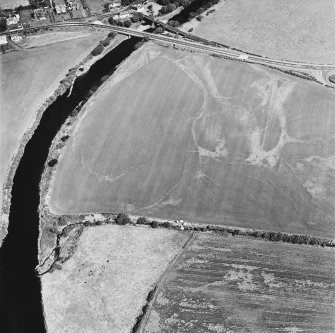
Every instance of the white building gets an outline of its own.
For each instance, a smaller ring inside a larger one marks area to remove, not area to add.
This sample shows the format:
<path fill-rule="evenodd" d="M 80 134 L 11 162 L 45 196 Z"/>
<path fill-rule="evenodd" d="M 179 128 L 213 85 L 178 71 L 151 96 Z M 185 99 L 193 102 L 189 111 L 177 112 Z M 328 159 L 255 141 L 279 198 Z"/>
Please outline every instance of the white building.
<path fill-rule="evenodd" d="M 6 19 L 6 22 L 7 26 L 15 25 L 19 23 L 19 15 L 17 14 L 13 16 Z"/>
<path fill-rule="evenodd" d="M 116 3 L 112 2 L 114 3 L 109 4 L 109 10 L 111 11 L 117 8 L 120 8 L 121 7 L 121 3 Z"/>
<path fill-rule="evenodd" d="M 124 11 L 119 14 L 119 19 L 124 19 L 131 18 L 132 16 L 128 11 Z"/>
<path fill-rule="evenodd" d="M 239 54 L 239 59 L 244 60 L 248 60 L 249 56 L 246 54 L 241 54 L 240 56 Z"/>
<path fill-rule="evenodd" d="M 11 36 L 11 40 L 16 43 L 22 41 L 23 37 L 18 35 L 14 35 L 16 36 Z"/>

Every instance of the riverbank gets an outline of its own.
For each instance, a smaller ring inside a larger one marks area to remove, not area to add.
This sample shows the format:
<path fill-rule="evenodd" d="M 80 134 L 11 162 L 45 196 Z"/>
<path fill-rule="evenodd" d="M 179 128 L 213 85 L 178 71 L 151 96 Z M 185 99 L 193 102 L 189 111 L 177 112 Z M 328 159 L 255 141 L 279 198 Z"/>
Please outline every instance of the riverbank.
<path fill-rule="evenodd" d="M 90 91 L 98 86 L 101 79 L 107 74 L 113 71 L 115 66 L 131 53 L 139 39 L 126 39 L 121 45 L 115 48 L 93 64 L 85 74 L 78 76 L 71 89 L 72 81 L 70 77 L 63 81 L 65 94 L 59 95 L 56 99 L 43 113 L 38 125 L 27 143 L 14 175 L 11 193 L 11 207 L 9 217 L 8 234 L 0 250 L 1 274 L 2 282 L 0 286 L 1 301 L 0 310 L 5 320 L 0 324 L 5 332 L 32 332 L 41 333 L 46 331 L 41 300 L 41 288 L 40 279 L 37 275 L 35 269 L 38 265 L 39 208 L 40 200 L 39 185 L 50 146 L 55 136 L 68 117 L 88 95 Z"/>
<path fill-rule="evenodd" d="M 99 89 L 89 94 L 87 103 L 86 103 L 81 110 L 81 106 L 74 112 L 70 115 L 55 137 L 49 150 L 47 161 L 58 161 L 53 167 L 46 166 L 43 172 L 40 184 L 40 203 L 39 207 L 40 219 L 39 254 L 39 259 L 40 263 L 44 262 L 47 257 L 51 254 L 57 243 L 57 233 L 50 233 L 48 228 L 62 229 L 58 224 L 58 220 L 59 216 L 50 211 L 48 202 L 50 198 L 50 194 L 53 188 L 54 176 L 58 166 L 61 162 L 67 140 L 74 132 L 79 125 L 81 120 L 85 117 L 85 112 L 90 105 L 94 103 L 94 101 L 104 89 L 107 89 L 111 82 L 116 83 L 122 80 L 133 73 L 138 68 L 140 68 L 147 59 L 141 52 L 142 47 L 132 52 L 130 57 L 127 58 L 118 65 L 113 75 L 100 86 Z M 153 48 L 151 57 L 155 52 Z"/>
<path fill-rule="evenodd" d="M 1 149 L 2 162 L 1 165 L 1 174 L 4 175 L 2 182 L 2 191 L 0 194 L 0 202 L 2 202 L 1 212 L 0 233 L 0 247 L 7 233 L 9 212 L 10 208 L 11 192 L 12 185 L 15 172 L 22 156 L 26 145 L 36 129 L 45 110 L 55 101 L 57 97 L 62 95 L 75 80 L 79 76 L 86 72 L 95 62 L 101 58 L 114 47 L 120 43 L 125 37 L 121 36 L 117 36 L 101 55 L 93 57 L 90 53 L 100 40 L 106 36 L 106 33 L 100 33 L 91 34 L 94 38 L 85 46 L 85 50 L 78 55 L 69 59 L 70 65 L 62 71 L 58 64 L 54 69 L 58 70 L 57 76 L 48 87 L 46 82 L 40 78 L 36 78 L 41 86 L 38 90 L 37 95 L 29 95 L 28 101 L 21 98 L 12 98 L 15 102 L 19 101 L 21 104 L 15 106 L 15 110 L 25 110 L 25 114 L 17 116 L 20 120 L 21 129 L 9 129 L 13 126 L 13 122 L 6 124 L 5 120 L 2 121 L 4 141 L 6 148 L 11 145 L 13 152 L 12 154 L 9 150 Z M 61 50 L 66 55 L 66 50 L 63 43 L 51 45 L 54 48 L 64 46 Z M 11 160 L 6 167 L 4 162 L 6 159 Z M 18 87 L 13 87 L 13 92 L 18 92 Z M 28 52 L 35 52 L 41 50 L 37 48 Z M 21 82 L 16 80 L 16 85 L 20 86 Z M 27 112 L 27 105 L 29 105 L 31 112 Z M 21 131 L 23 133 L 21 138 L 17 133 Z M 35 65 L 41 66 L 34 59 Z M 32 90 L 28 87 L 27 95 Z M 70 46 L 72 41 L 65 42 Z M 19 123 L 15 120 L 15 127 Z M 32 115 L 27 119 L 28 114 Z M 16 137 L 9 137 L 14 134 Z M 62 83 L 57 83 L 62 80 Z M 31 82 L 32 76 L 29 82 Z"/>

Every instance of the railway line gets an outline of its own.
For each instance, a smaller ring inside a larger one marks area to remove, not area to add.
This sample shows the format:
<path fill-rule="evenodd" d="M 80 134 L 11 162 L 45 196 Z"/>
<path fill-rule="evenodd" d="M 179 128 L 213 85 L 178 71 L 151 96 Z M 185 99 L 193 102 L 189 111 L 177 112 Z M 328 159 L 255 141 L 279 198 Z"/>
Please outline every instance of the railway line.
<path fill-rule="evenodd" d="M 261 64 L 271 66 L 275 66 L 283 68 L 299 70 L 303 69 L 326 70 L 335 70 L 335 64 L 318 64 L 299 62 L 280 60 L 263 57 L 249 54 L 242 52 L 215 46 L 203 44 L 174 37 L 167 36 L 139 31 L 133 29 L 108 25 L 101 23 L 75 22 L 67 23 L 59 23 L 40 26 L 39 29 L 52 28 L 66 28 L 74 26 L 90 27 L 94 28 L 105 29 L 129 36 L 134 36 L 167 43 L 205 52 L 211 55 L 237 60 L 249 63 Z M 0 35 L 10 35 L 20 32 L 13 29 L 12 31 L 0 33 Z M 35 28 L 26 28 L 25 31 L 37 29 Z"/>

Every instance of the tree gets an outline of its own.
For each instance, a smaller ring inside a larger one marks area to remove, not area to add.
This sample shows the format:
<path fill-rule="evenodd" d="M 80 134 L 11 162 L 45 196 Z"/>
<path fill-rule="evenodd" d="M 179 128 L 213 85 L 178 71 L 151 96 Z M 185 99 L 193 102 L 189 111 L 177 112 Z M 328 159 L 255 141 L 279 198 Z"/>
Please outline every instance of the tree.
<path fill-rule="evenodd" d="M 148 9 L 148 10 L 152 11 L 153 9 L 153 5 L 151 4 L 147 7 Z"/>
<path fill-rule="evenodd" d="M 198 8 L 196 12 L 198 16 L 199 15 L 202 14 L 204 12 L 204 8 L 203 7 L 199 7 L 201 8 Z"/>
<path fill-rule="evenodd" d="M 138 15 L 134 15 L 131 17 L 131 21 L 134 23 L 138 22 L 139 20 L 139 16 Z"/>
<path fill-rule="evenodd" d="M 5 31 L 7 28 L 7 23 L 5 18 L 0 18 L 0 31 Z"/>
<path fill-rule="evenodd" d="M 102 41 L 102 45 L 105 47 L 109 45 L 111 40 L 111 39 L 112 38 L 108 37 Z"/>
<path fill-rule="evenodd" d="M 190 19 L 192 19 L 196 17 L 196 13 L 195 12 L 191 12 L 190 15 Z"/>
<path fill-rule="evenodd" d="M 157 27 L 156 32 L 156 33 L 161 34 L 159 33 L 163 33 L 164 30 L 163 27 Z"/>
<path fill-rule="evenodd" d="M 108 35 L 108 37 L 113 38 L 115 38 L 117 35 L 117 33 L 116 33 L 112 31 L 112 33 L 111 31 Z"/>
<path fill-rule="evenodd" d="M 165 6 L 161 7 L 162 8 L 158 11 L 162 14 L 164 14 L 168 13 L 168 9 L 167 6 Z"/>
<path fill-rule="evenodd" d="M 96 56 L 102 53 L 104 49 L 103 45 L 100 44 L 90 53 L 94 56 Z"/>
<path fill-rule="evenodd" d="M 128 215 L 124 213 L 120 213 L 120 215 L 119 213 L 115 219 L 115 222 L 118 224 L 123 225 L 131 223 L 131 220 Z"/>
<path fill-rule="evenodd" d="M 108 21 L 111 25 L 115 25 L 117 23 L 115 21 L 111 16 L 108 20 Z"/>
<path fill-rule="evenodd" d="M 176 8 L 177 7 L 173 4 L 170 4 L 166 7 L 168 8 L 168 12 L 171 12 L 175 10 Z"/>
<path fill-rule="evenodd" d="M 175 20 L 172 20 L 167 23 L 172 27 L 176 27 L 180 25 L 179 21 Z"/>
<path fill-rule="evenodd" d="M 124 27 L 129 28 L 131 25 L 131 21 L 130 20 L 126 20 L 125 22 L 124 20 Z"/>
<path fill-rule="evenodd" d="M 140 217 L 138 218 L 136 223 L 142 225 L 148 224 L 150 222 L 146 219 L 148 218 L 142 217 Z"/>
<path fill-rule="evenodd" d="M 181 0 L 180 3 L 184 8 L 188 7 L 190 3 L 190 1 L 188 0 Z"/>

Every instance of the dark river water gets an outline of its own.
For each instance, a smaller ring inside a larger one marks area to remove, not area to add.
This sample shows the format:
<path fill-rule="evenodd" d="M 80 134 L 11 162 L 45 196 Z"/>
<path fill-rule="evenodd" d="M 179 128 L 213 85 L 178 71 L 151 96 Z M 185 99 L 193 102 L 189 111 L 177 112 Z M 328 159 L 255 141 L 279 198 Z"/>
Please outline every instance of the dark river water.
<path fill-rule="evenodd" d="M 22 333 L 26 332 L 33 333 L 45 332 L 45 327 L 41 299 L 41 290 L 40 279 L 36 276 L 35 268 L 38 264 L 37 256 L 38 228 L 39 224 L 38 207 L 40 198 L 39 193 L 39 184 L 48 153 L 49 148 L 54 137 L 71 112 L 85 97 L 92 88 L 100 84 L 103 76 L 113 73 L 115 67 L 131 54 L 139 39 L 133 37 L 123 42 L 100 60 L 95 63 L 88 72 L 77 79 L 74 85 L 71 95 L 67 97 L 68 92 L 56 100 L 44 113 L 38 127 L 30 140 L 27 144 L 23 155 L 14 177 L 9 223 L 8 234 L 0 250 L 0 332 L 6 333 L 17 332 Z"/>

